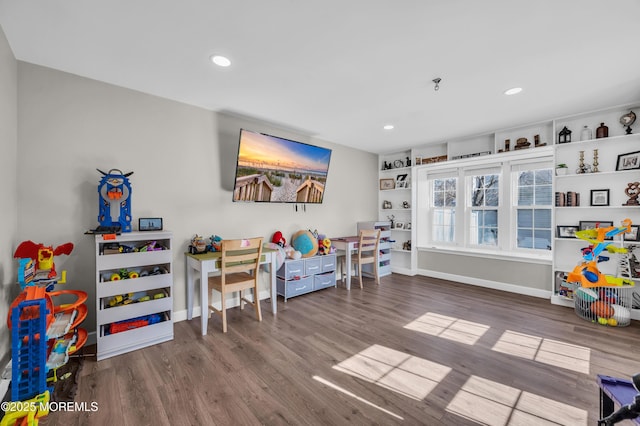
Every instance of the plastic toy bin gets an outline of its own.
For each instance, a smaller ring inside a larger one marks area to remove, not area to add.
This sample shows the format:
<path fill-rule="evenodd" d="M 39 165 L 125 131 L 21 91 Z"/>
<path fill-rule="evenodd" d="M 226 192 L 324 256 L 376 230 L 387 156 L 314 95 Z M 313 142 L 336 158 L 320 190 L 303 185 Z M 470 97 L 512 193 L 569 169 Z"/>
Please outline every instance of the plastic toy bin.
<path fill-rule="evenodd" d="M 635 287 L 631 286 L 621 286 L 599 287 L 586 288 L 578 286 L 574 294 L 574 301 L 575 311 L 578 316 L 586 320 L 603 325 L 614 326 L 628 326 L 631 321 L 632 295 Z"/>

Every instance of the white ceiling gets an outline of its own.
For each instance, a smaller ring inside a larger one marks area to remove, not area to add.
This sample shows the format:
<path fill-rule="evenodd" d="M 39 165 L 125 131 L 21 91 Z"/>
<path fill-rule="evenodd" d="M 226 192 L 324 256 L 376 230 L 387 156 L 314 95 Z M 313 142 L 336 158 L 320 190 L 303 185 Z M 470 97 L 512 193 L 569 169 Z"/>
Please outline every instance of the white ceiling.
<path fill-rule="evenodd" d="M 257 119 L 317 138 L 377 153 L 448 140 L 640 100 L 640 0 L 314 0 L 0 0 L 0 23 L 17 59 L 213 110 Z M 221 70 L 208 61 L 212 52 L 229 56 L 233 66 Z M 504 89 L 520 85 L 524 92 L 515 96 L 503 96 Z M 433 91 L 433 78 L 442 78 L 440 91 Z M 396 125 L 393 131 L 382 130 L 387 122 Z"/>

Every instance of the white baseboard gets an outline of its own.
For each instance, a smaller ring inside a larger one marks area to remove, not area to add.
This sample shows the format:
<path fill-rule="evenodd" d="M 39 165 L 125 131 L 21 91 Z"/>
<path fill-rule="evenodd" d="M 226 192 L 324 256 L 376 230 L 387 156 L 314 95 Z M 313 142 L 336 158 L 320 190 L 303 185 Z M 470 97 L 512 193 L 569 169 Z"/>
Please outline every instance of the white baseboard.
<path fill-rule="evenodd" d="M 471 277 L 421 269 L 417 271 L 419 275 L 442 279 L 488 288 L 541 298 L 550 299 L 552 295 L 551 291 L 520 286 L 515 284 L 499 282 Z"/>
<path fill-rule="evenodd" d="M 392 266 L 391 268 L 391 272 L 399 274 L 403 275 L 412 276 L 418 275 L 416 271 L 409 268 L 400 267 L 396 267 Z"/>

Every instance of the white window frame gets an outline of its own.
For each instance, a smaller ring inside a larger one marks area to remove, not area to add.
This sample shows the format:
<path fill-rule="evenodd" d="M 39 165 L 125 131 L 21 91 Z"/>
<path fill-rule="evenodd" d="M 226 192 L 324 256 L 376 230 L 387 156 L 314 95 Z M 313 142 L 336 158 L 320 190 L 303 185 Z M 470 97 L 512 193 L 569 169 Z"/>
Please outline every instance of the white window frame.
<path fill-rule="evenodd" d="M 465 246 L 485 250 L 500 250 L 504 244 L 501 229 L 501 225 L 504 220 L 505 214 L 503 190 L 504 183 L 502 165 L 501 163 L 497 163 L 493 166 L 476 168 L 472 167 L 465 167 L 463 171 L 465 178 L 464 182 L 466 195 L 465 196 L 465 209 L 464 213 L 465 219 L 464 227 L 465 233 Z M 497 213 L 498 237 L 495 245 L 474 244 L 471 240 L 472 210 L 495 210 Z M 473 178 L 477 176 L 492 175 L 494 174 L 498 176 L 498 193 L 499 201 L 498 206 L 472 206 L 473 186 Z"/>
<path fill-rule="evenodd" d="M 551 250 L 517 248 L 517 198 L 517 183 L 512 172 L 512 166 L 526 167 L 529 163 L 535 168 L 553 168 L 553 151 L 538 148 L 519 153 L 512 153 L 498 156 L 477 157 L 471 160 L 467 159 L 451 161 L 444 163 L 416 166 L 416 201 L 414 205 L 416 217 L 414 228 L 416 233 L 416 245 L 417 249 L 453 251 L 488 257 L 509 257 L 528 258 L 534 261 L 544 261 L 551 260 Z M 490 174 L 485 171 L 491 171 L 500 175 L 499 188 L 498 223 L 498 242 L 496 246 L 474 245 L 470 243 L 469 233 L 472 207 L 470 202 L 471 176 L 475 175 Z M 451 244 L 432 240 L 431 223 L 433 216 L 430 211 L 432 199 L 432 181 L 435 177 L 442 178 L 447 175 L 458 177 L 455 225 L 455 241 Z"/>
<path fill-rule="evenodd" d="M 552 250 L 535 249 L 518 247 L 517 242 L 518 223 L 517 218 L 518 211 L 522 209 L 545 210 L 549 210 L 551 219 L 550 228 L 550 244 L 553 248 L 554 228 L 554 222 L 553 218 L 554 200 L 553 175 L 554 171 L 552 162 L 546 161 L 543 159 L 536 161 L 515 161 L 511 163 L 511 180 L 513 189 L 511 199 L 512 204 L 511 213 L 511 221 L 512 225 L 511 230 L 513 237 L 510 242 L 511 250 L 518 252 L 535 254 L 536 253 L 546 252 L 551 253 Z M 548 205 L 544 205 L 518 206 L 518 172 L 527 170 L 531 171 L 551 168 L 551 197 Z"/>
<path fill-rule="evenodd" d="M 454 240 L 450 242 L 444 241 L 436 241 L 437 245 L 449 247 L 456 246 L 458 245 L 457 241 L 461 231 L 460 217 L 463 216 L 463 211 L 464 207 L 460 198 L 460 189 L 462 180 L 460 178 L 458 168 L 455 169 L 438 171 L 437 173 L 430 173 L 427 178 L 429 183 L 427 190 L 428 193 L 425 199 L 427 203 L 423 211 L 425 211 L 428 218 L 428 228 L 426 232 L 429 241 L 434 241 L 432 233 L 433 229 L 434 212 L 432 208 L 434 195 L 433 186 L 433 181 L 437 179 L 441 179 L 456 178 L 456 191 L 457 189 L 456 199 L 454 229 Z"/>

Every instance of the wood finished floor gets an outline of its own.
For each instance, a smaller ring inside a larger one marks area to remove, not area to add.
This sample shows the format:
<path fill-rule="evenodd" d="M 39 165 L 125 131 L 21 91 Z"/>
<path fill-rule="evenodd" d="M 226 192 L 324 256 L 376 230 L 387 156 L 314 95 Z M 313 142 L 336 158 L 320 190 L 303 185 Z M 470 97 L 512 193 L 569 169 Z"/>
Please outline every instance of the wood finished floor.
<path fill-rule="evenodd" d="M 331 288 L 278 303 L 278 315 L 271 315 L 267 301 L 263 301 L 263 322 L 256 322 L 253 310 L 230 309 L 228 334 L 222 334 L 219 316 L 210 318 L 208 336 L 200 336 L 199 318 L 175 324 L 175 340 L 98 362 L 88 356 L 80 374 L 76 402 L 98 402 L 98 412 L 53 412 L 40 424 L 53 425 L 395 425 L 560 424 L 595 425 L 598 413 L 597 373 L 626 378 L 640 371 L 640 322 L 634 320 L 629 327 L 609 328 L 583 321 L 571 309 L 552 305 L 546 300 L 423 277 L 394 275 L 382 278 L 380 286 L 366 279 L 364 289 Z M 441 331 L 429 325 L 429 334 L 404 327 L 422 317 L 423 324 L 440 321 Z M 360 371 L 360 378 L 344 370 Z M 457 320 L 446 329 L 448 318 Z M 509 343 L 507 335 L 519 342 Z"/>

